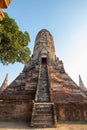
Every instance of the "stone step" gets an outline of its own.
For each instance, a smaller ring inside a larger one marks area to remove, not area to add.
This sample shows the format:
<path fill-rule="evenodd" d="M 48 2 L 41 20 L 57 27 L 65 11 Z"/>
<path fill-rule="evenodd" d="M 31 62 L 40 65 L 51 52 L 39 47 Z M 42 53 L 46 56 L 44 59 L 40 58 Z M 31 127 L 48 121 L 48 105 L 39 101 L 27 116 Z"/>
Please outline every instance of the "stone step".
<path fill-rule="evenodd" d="M 42 115 L 40 114 L 34 113 L 36 114 L 32 115 L 32 118 L 35 119 L 36 119 L 36 118 L 41 120 L 41 119 L 45 120 L 43 119 L 49 120 L 47 119 L 52 119 L 53 121 L 53 116 L 50 114 L 43 115 L 42 113 Z"/>
<path fill-rule="evenodd" d="M 46 111 L 44 112 L 48 111 L 52 112 L 52 108 L 44 108 L 46 109 L 42 108 L 37 108 L 34 110 L 39 111 Z"/>
<path fill-rule="evenodd" d="M 39 95 L 45 94 L 49 96 L 49 94 L 47 90 L 46 89 L 42 89 L 40 88 L 38 92 L 39 92 Z M 44 98 L 45 98 L 45 97 L 44 96 Z"/>
<path fill-rule="evenodd" d="M 54 128 L 54 124 L 45 122 L 46 123 L 42 123 L 36 122 L 38 123 L 32 122 L 31 126 L 37 128 Z"/>
<path fill-rule="evenodd" d="M 41 77 L 46 78 L 47 76 L 47 72 L 46 74 L 44 73 L 42 74 L 41 72 Z"/>
<path fill-rule="evenodd" d="M 42 81 L 46 81 L 47 77 L 47 73 L 46 75 L 42 74 L 44 75 L 40 74 L 40 80 Z"/>
<path fill-rule="evenodd" d="M 48 108 L 52 108 L 52 104 L 48 103 L 50 104 L 41 103 L 43 104 L 40 103 L 39 104 L 35 104 L 35 108 L 39 108 L 43 109 L 43 108 L 47 109 Z"/>
<path fill-rule="evenodd" d="M 45 108 L 47 109 L 41 108 L 43 109 L 39 108 L 36 108 L 35 111 L 40 112 L 38 111 L 43 112 L 52 112 L 52 109 L 50 108 Z"/>
<path fill-rule="evenodd" d="M 48 116 L 46 117 L 49 117 L 53 118 L 54 117 L 50 114 L 43 114 L 39 113 L 35 113 L 31 115 L 33 116 L 31 117 L 37 116 L 41 117 L 40 118 Z"/>
<path fill-rule="evenodd" d="M 40 114 L 40 112 L 43 116 L 44 113 L 45 115 L 48 114 L 52 114 L 52 112 L 50 111 L 45 111 L 47 112 L 43 111 L 36 111 L 35 109 L 35 113 Z"/>
<path fill-rule="evenodd" d="M 53 123 L 53 119 L 36 119 L 38 118 L 35 119 L 34 117 L 33 122 L 46 123 Z"/>
<path fill-rule="evenodd" d="M 43 106 L 46 107 L 52 107 L 53 103 L 45 102 L 46 103 L 41 102 L 38 102 L 34 103 L 36 107 L 38 106 L 42 108 Z"/>
<path fill-rule="evenodd" d="M 49 96 L 47 90 L 39 89 L 38 93 L 41 93 L 39 95 L 45 94 Z"/>
<path fill-rule="evenodd" d="M 44 109 L 44 108 L 47 109 L 52 110 L 53 108 L 52 103 L 51 106 L 49 102 L 49 104 L 45 104 L 45 102 L 42 103 L 44 104 L 39 104 L 35 105 L 35 108 L 39 109 L 37 108 Z"/>
<path fill-rule="evenodd" d="M 48 90 L 46 85 L 45 87 L 44 85 L 38 88 L 40 89 L 37 91 L 41 92 L 39 91 L 43 92 L 47 92 L 48 94 Z"/>
<path fill-rule="evenodd" d="M 45 99 L 43 100 L 39 98 L 38 101 L 40 102 L 44 102 L 48 101 L 49 103 L 49 99 Z"/>
<path fill-rule="evenodd" d="M 44 123 L 53 124 L 54 124 L 54 121 L 50 119 L 49 120 L 45 119 L 47 120 L 34 119 L 33 122 L 35 123 L 39 123 L 37 122 L 42 123 L 46 124 Z"/>
<path fill-rule="evenodd" d="M 47 90 L 46 89 L 40 88 L 38 92 L 39 94 L 40 95 L 45 94 L 49 96 L 49 94 Z"/>
<path fill-rule="evenodd" d="M 39 117 L 38 114 L 36 114 L 32 116 L 34 120 L 35 119 L 37 118 L 39 120 L 45 120 L 52 119 L 53 121 L 53 116 L 51 115 L 45 115 L 47 116 L 39 114 Z"/>
<path fill-rule="evenodd" d="M 38 99 L 42 99 L 40 100 L 45 101 L 47 99 L 48 100 L 49 98 L 50 97 L 44 94 L 41 96 L 42 95 L 38 95 Z M 46 96 L 45 98 L 43 97 Z"/>

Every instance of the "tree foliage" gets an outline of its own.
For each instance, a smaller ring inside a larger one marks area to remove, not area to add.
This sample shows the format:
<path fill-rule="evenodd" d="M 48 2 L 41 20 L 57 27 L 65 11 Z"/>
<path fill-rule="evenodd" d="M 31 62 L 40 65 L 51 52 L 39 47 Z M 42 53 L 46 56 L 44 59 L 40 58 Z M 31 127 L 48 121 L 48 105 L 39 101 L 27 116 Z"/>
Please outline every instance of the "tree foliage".
<path fill-rule="evenodd" d="M 23 32 L 19 30 L 19 28 L 14 19 L 10 18 L 7 13 L 4 13 L 5 17 L 1 22 L 0 20 L 0 62 L 4 64 L 7 64 L 16 62 L 27 63 L 29 61 L 30 55 L 30 50 L 28 46 L 28 44 L 30 40 L 30 38 L 28 32 L 24 32 L 23 34 Z"/>

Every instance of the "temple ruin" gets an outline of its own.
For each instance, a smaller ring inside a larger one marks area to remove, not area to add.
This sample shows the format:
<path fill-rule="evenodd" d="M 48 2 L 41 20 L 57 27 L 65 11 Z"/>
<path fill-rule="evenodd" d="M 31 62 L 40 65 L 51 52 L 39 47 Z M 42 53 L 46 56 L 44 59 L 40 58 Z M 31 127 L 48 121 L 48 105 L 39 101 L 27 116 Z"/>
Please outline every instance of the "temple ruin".
<path fill-rule="evenodd" d="M 44 128 L 51 127 L 56 127 L 57 123 L 61 122 L 70 121 L 78 121 L 87 122 L 87 90 L 82 81 L 80 76 L 79 75 L 80 81 L 80 86 L 77 85 L 65 71 L 63 64 L 63 63 L 55 54 L 55 48 L 53 38 L 51 34 L 48 30 L 44 29 L 42 29 L 37 35 L 35 41 L 35 43 L 33 53 L 30 60 L 28 64 L 25 65 L 23 70 L 17 78 L 9 85 L 7 85 L 7 76 L 1 88 L 0 97 L 0 121 L 23 121 L 30 122 L 31 127 L 37 127 L 41 128 L 46 127 Z"/>

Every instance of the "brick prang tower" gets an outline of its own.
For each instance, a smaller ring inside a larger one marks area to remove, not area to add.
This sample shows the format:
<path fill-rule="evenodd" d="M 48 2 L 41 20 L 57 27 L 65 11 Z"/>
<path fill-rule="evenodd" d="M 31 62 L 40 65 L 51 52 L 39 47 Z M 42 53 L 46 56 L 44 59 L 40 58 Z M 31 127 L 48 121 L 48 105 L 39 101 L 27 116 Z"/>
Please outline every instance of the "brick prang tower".
<path fill-rule="evenodd" d="M 57 123 L 57 122 L 62 121 L 62 122 L 67 121 L 81 121 L 79 122 L 87 121 L 87 88 L 83 89 L 84 87 L 85 86 L 80 87 L 75 83 L 65 71 L 64 68 L 63 63 L 55 54 L 55 50 L 53 38 L 51 34 L 48 30 L 44 29 L 43 29 L 37 34 L 36 38 L 33 53 L 30 60 L 28 64 L 25 65 L 23 70 L 21 74 L 6 88 L 6 84 L 5 86 L 5 90 L 1 91 L 0 98 L 0 120 L 5 120 L 12 121 L 10 120 L 21 121 L 26 121 L 30 122 L 31 127 L 37 127 L 41 128 L 46 127 L 44 128 L 51 127 L 56 127 Z"/>

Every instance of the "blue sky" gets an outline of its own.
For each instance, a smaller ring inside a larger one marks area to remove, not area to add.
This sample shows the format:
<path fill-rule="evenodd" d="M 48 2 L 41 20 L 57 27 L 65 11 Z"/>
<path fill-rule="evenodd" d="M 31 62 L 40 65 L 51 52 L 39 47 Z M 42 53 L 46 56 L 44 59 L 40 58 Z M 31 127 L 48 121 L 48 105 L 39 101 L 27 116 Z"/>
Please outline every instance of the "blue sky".
<path fill-rule="evenodd" d="M 28 31 L 30 35 L 31 41 L 29 44 L 29 46 L 31 50 L 32 53 L 33 51 L 33 50 L 35 38 L 37 34 L 40 30 L 44 28 L 50 31 L 54 39 L 56 53 L 57 57 L 58 57 L 63 61 L 64 65 L 66 71 L 74 81 L 78 84 L 78 75 L 80 74 L 84 82 L 85 86 L 87 86 L 87 62 L 86 58 L 87 52 L 87 0 L 13 0 L 8 9 L 6 9 L 2 10 L 6 12 L 10 15 L 9 16 L 16 20 L 17 23 L 20 29 L 24 32 L 24 31 Z M 5 77 L 6 73 L 8 73 L 9 77 L 9 83 L 11 83 L 21 72 L 24 66 L 24 65 L 17 63 L 13 64 L 11 64 L 7 66 L 2 66 L 4 65 L 0 64 L 0 85 L 1 85 Z"/>

